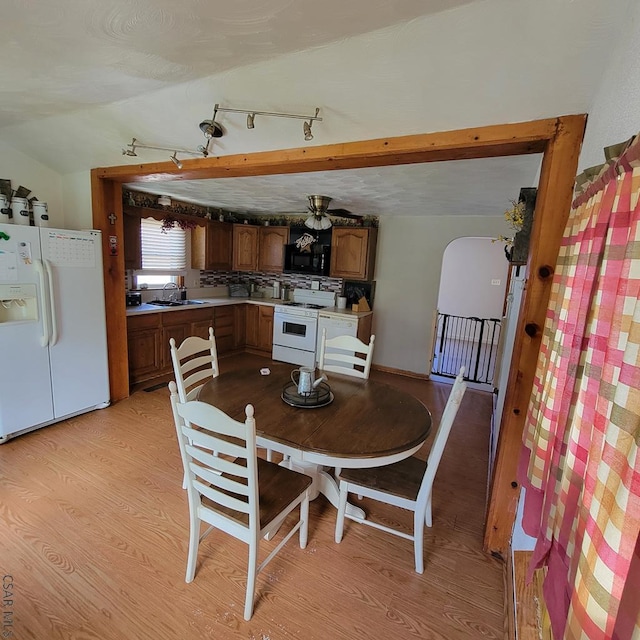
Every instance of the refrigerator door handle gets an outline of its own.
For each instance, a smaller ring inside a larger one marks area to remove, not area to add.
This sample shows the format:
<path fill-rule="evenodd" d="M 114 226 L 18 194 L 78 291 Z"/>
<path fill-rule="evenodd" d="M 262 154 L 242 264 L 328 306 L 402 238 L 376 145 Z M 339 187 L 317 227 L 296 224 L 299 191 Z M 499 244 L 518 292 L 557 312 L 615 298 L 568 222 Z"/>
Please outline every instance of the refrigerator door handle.
<path fill-rule="evenodd" d="M 47 289 L 46 278 L 44 268 L 42 261 L 37 259 L 33 261 L 34 267 L 39 279 L 40 301 L 40 305 L 43 321 L 43 334 L 40 339 L 41 346 L 46 348 L 49 344 L 50 331 L 49 322 L 49 306 L 47 298 Z"/>
<path fill-rule="evenodd" d="M 58 340 L 58 330 L 55 303 L 54 283 L 53 278 L 53 272 L 51 264 L 49 260 L 43 260 L 44 267 L 46 271 L 49 291 L 49 304 L 51 325 L 50 326 L 50 334 L 49 345 L 54 346 Z"/>

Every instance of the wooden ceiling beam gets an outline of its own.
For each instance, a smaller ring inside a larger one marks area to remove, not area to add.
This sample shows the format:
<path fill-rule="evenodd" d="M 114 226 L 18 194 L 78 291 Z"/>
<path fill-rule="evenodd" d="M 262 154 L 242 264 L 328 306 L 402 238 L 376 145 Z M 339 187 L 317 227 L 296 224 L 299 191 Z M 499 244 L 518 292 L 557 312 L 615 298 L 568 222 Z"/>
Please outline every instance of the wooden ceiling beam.
<path fill-rule="evenodd" d="M 546 143 L 555 133 L 557 122 L 556 118 L 523 123 L 499 125 L 446 132 L 431 133 L 338 144 L 245 154 L 192 159 L 182 159 L 183 169 L 178 169 L 172 161 L 134 165 L 124 165 L 94 169 L 97 177 L 123 183 L 222 178 L 348 169 L 455 160 L 522 155 L 544 152 Z"/>

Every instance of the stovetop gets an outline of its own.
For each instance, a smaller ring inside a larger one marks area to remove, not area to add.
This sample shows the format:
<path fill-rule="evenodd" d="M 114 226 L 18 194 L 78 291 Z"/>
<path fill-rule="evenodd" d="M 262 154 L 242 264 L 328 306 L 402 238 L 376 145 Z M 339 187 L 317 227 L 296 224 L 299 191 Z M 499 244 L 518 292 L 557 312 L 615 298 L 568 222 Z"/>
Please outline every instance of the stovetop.
<path fill-rule="evenodd" d="M 294 307 L 310 309 L 322 309 L 327 307 L 322 305 L 317 304 L 297 302 L 285 302 L 282 306 L 290 307 Z"/>

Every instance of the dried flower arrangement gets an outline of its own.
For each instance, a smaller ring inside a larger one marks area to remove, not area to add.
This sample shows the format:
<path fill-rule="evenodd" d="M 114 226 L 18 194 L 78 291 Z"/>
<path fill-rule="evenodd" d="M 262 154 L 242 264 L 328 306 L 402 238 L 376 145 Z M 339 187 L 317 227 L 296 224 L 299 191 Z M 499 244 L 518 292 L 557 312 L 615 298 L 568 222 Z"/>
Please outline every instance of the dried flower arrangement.
<path fill-rule="evenodd" d="M 514 231 L 514 236 L 505 236 L 501 235 L 493 241 L 500 241 L 505 243 L 506 247 L 509 247 L 513 245 L 515 234 L 523 229 L 525 212 L 526 207 L 525 202 L 520 201 L 510 200 L 512 207 L 504 212 L 504 217 L 509 225 Z"/>
<path fill-rule="evenodd" d="M 165 233 L 169 230 L 174 228 L 175 225 L 184 230 L 196 228 L 196 224 L 194 221 L 182 219 L 175 219 L 169 213 L 162 221 L 161 233 Z"/>

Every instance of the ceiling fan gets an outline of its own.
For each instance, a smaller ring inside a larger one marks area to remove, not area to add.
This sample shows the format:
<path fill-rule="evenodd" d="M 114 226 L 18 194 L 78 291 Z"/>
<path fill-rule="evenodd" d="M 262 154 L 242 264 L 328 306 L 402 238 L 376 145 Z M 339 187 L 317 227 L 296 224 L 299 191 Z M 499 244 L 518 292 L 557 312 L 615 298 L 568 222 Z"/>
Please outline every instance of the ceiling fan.
<path fill-rule="evenodd" d="M 328 207 L 332 197 L 321 195 L 308 195 L 309 205 L 308 209 L 310 213 L 304 224 L 311 229 L 320 230 L 324 230 L 330 228 L 332 224 L 329 216 L 336 216 L 360 220 L 363 216 L 354 214 L 345 209 L 329 209 Z"/>

